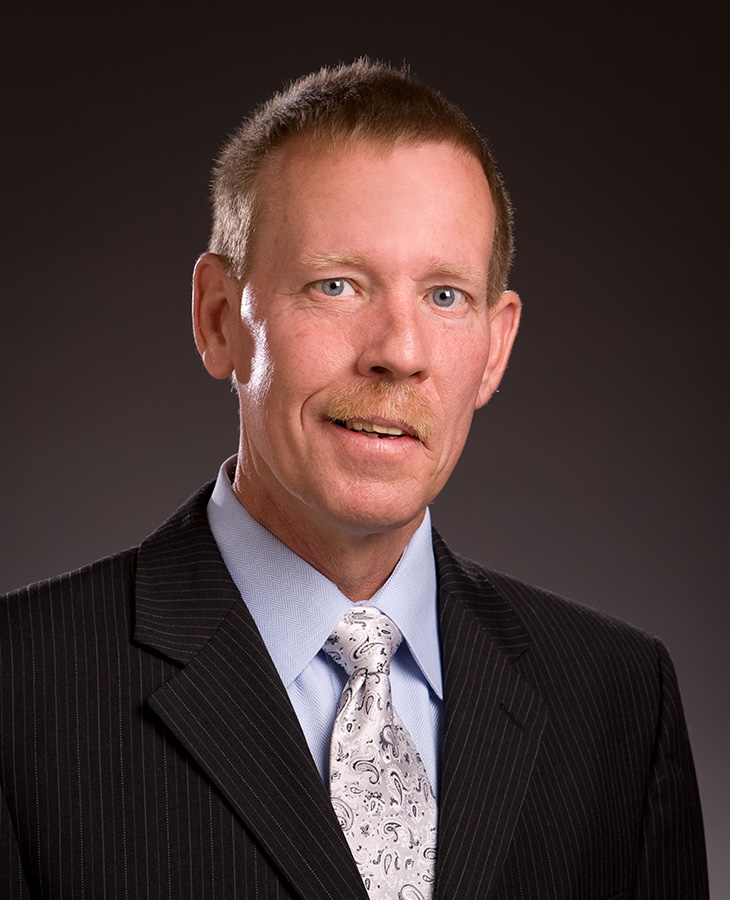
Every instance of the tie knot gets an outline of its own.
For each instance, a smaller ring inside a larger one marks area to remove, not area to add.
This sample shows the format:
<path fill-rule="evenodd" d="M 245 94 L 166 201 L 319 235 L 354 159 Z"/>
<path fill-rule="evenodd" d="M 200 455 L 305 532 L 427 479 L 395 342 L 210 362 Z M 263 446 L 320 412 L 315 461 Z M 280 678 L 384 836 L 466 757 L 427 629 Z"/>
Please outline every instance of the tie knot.
<path fill-rule="evenodd" d="M 369 674 L 384 672 L 388 675 L 392 657 L 402 640 L 402 635 L 396 625 L 385 614 L 374 608 L 367 607 L 350 610 L 342 619 L 324 645 L 323 650 L 347 671 L 348 676 L 363 668 Z"/>

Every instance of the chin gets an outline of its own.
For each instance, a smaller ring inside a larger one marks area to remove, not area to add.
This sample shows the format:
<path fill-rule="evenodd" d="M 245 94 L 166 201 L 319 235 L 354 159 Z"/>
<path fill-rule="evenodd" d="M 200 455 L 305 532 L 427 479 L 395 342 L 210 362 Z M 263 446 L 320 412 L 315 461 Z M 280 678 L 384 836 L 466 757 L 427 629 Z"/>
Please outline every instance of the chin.
<path fill-rule="evenodd" d="M 330 511 L 332 521 L 342 530 L 361 536 L 378 533 L 382 534 L 413 526 L 413 531 L 420 523 L 427 504 L 415 507 L 412 502 L 403 505 L 391 500 L 382 499 L 379 503 L 372 500 L 361 500 L 352 498 L 339 509 Z"/>

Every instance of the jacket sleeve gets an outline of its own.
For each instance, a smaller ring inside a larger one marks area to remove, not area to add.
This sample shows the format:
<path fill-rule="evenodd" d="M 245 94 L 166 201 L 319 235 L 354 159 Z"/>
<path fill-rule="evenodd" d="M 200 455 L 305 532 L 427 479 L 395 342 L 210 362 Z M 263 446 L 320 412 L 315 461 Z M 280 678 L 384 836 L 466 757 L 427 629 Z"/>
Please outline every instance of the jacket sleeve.
<path fill-rule="evenodd" d="M 657 726 L 653 763 L 647 788 L 643 826 L 642 843 L 634 894 L 636 900 L 707 900 L 709 895 L 703 826 L 699 795 L 688 735 L 674 668 L 666 650 L 661 642 L 656 641 L 658 652 L 658 674 L 661 692 L 661 703 Z"/>
<path fill-rule="evenodd" d="M 0 897 L 10 900 L 30 900 L 31 896 L 26 883 L 15 831 L 4 797 L 0 792 Z"/>

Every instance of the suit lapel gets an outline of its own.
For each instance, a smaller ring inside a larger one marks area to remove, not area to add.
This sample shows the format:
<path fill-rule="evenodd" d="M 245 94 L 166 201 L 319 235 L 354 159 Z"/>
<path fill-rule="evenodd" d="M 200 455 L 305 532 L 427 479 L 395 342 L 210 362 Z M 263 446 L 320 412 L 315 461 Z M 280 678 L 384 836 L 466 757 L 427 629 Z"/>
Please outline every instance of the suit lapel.
<path fill-rule="evenodd" d="M 208 526 L 205 508 L 212 486 L 205 487 L 140 547 L 136 581 L 135 640 L 180 664 L 182 671 L 148 697 L 148 704 L 193 757 L 303 900 L 358 900 L 367 896 L 287 695 L 255 625 L 227 571 Z M 492 896 L 526 791 L 545 720 L 544 706 L 536 693 L 515 670 L 514 661 L 529 649 L 530 639 L 512 607 L 481 570 L 452 555 L 436 535 L 434 546 L 439 576 L 439 621 L 445 690 L 444 735 L 441 775 L 437 893 L 439 899 L 484 900 Z"/>
<path fill-rule="evenodd" d="M 180 672 L 147 699 L 150 706 L 210 778 L 238 816 L 304 900 L 363 898 L 367 895 L 287 695 L 259 633 L 220 556 L 204 515 L 210 487 L 199 493 L 140 548 L 137 576 L 135 639 L 184 665 Z"/>
<path fill-rule="evenodd" d="M 436 535 L 434 544 L 439 578 L 439 621 L 444 682 L 444 740 L 441 767 L 437 895 L 440 900 L 457 897 L 461 900 L 483 900 L 492 896 L 526 792 L 547 715 L 539 695 L 516 671 L 515 660 L 529 649 L 531 640 L 508 600 L 498 592 L 481 569 L 453 555 Z"/>

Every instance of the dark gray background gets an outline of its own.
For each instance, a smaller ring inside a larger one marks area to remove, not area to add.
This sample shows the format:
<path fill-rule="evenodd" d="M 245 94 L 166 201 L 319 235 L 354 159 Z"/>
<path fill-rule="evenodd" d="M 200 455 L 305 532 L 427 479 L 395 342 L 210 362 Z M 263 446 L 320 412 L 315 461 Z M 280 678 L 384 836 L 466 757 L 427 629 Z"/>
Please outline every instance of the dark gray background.
<path fill-rule="evenodd" d="M 674 656 L 683 691 L 704 802 L 714 897 L 730 896 L 729 830 L 728 616 L 725 564 L 728 551 L 727 290 L 727 20 L 699 5 L 686 17 L 661 5 L 603 9 L 575 0 L 530 13 L 516 5 L 404 2 L 393 3 L 218 5 L 185 10 L 174 5 L 16 12 L 3 25 L 2 251 L 2 561 L 0 591 L 52 575 L 138 542 L 236 450 L 236 408 L 226 385 L 209 379 L 196 357 L 189 326 L 190 271 L 207 238 L 209 165 L 221 143 L 250 106 L 301 73 L 365 53 L 396 63 L 408 59 L 416 73 L 463 106 L 491 141 L 516 207 L 518 257 L 511 283 L 525 301 L 522 330 L 501 391 L 478 416 L 465 456 L 434 510 L 435 521 L 458 550 L 498 568 L 608 611 L 662 636 Z"/>

